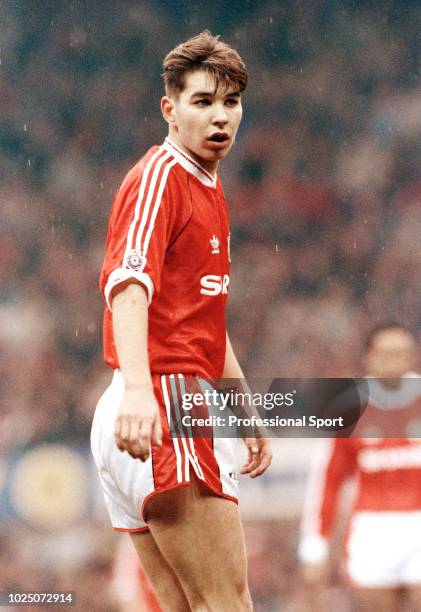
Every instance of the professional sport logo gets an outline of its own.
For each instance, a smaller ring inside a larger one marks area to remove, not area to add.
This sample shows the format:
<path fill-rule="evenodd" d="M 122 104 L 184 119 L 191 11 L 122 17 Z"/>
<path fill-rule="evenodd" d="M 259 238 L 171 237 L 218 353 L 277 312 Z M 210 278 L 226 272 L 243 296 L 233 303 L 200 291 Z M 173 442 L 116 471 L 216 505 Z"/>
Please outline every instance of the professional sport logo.
<path fill-rule="evenodd" d="M 217 254 L 220 252 L 219 249 L 219 241 L 218 237 L 214 234 L 210 240 L 210 242 L 212 249 L 212 254 Z"/>
<path fill-rule="evenodd" d="M 146 264 L 146 257 L 140 252 L 132 249 L 129 254 L 127 261 L 127 266 L 132 269 L 136 271 L 143 269 Z"/>

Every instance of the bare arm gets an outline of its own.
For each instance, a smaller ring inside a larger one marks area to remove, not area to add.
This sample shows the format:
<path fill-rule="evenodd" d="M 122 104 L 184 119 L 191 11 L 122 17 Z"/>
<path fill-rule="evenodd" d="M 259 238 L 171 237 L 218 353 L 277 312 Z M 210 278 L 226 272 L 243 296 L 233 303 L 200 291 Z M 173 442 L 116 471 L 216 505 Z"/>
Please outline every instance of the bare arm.
<path fill-rule="evenodd" d="M 118 448 L 122 451 L 126 450 L 133 458 L 139 458 L 144 462 L 149 456 L 151 439 L 161 446 L 162 440 L 162 433 L 158 405 L 154 394 L 148 359 L 147 340 L 148 318 L 148 308 L 146 292 L 142 286 L 134 283 L 130 283 L 112 299 L 113 319 L 113 331 L 120 368 L 125 382 L 125 394 L 119 409 L 115 425 L 115 437 Z"/>
<path fill-rule="evenodd" d="M 254 438 L 245 438 L 244 442 L 248 450 L 248 457 L 247 462 L 241 469 L 241 474 L 248 474 L 253 478 L 264 473 L 269 466 L 272 460 L 272 453 L 269 439 L 258 436 Z M 228 378 L 239 379 L 244 381 L 245 377 L 233 350 L 228 334 L 226 335 L 226 346 L 225 361 L 223 373 L 223 378 Z"/>

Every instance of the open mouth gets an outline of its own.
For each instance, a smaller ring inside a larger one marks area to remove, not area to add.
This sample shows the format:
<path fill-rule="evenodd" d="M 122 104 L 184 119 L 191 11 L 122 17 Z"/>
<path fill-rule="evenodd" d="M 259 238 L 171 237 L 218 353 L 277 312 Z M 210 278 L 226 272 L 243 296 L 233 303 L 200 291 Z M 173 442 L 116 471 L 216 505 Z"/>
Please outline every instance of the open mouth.
<path fill-rule="evenodd" d="M 214 134 L 208 138 L 209 141 L 221 143 L 224 142 L 229 139 L 229 138 L 228 134 L 224 133 L 216 133 Z"/>

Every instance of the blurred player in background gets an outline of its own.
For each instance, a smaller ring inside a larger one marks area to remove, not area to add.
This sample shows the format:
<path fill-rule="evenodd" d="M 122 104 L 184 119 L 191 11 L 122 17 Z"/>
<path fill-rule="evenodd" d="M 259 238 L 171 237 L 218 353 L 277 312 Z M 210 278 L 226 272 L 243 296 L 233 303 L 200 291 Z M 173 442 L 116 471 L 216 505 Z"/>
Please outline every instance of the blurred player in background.
<path fill-rule="evenodd" d="M 164 611 L 206 610 L 244 611 L 253 609 L 248 588 L 244 539 L 238 509 L 238 471 L 234 439 L 171 436 L 170 424 L 176 421 L 189 380 L 208 379 L 244 377 L 227 336 L 225 311 L 229 282 L 229 227 L 227 207 L 217 168 L 232 147 L 242 116 L 241 94 L 247 83 L 247 70 L 236 51 L 206 31 L 173 49 L 164 60 L 165 95 L 161 102 L 161 111 L 170 129 L 163 145 L 151 148 L 129 173 L 116 193 L 109 225 L 105 258 L 100 283 L 105 300 L 104 333 L 105 362 L 114 370 L 113 381 L 98 403 L 92 429 L 92 447 L 113 528 L 131 533 L 132 539 Z M 254 477 L 264 472 L 272 459 L 268 440 L 247 438 L 248 460 L 242 471 Z"/>
<path fill-rule="evenodd" d="M 299 553 L 307 583 L 312 587 L 313 596 L 320 602 L 328 584 L 329 566 L 329 541 L 337 519 L 339 496 L 343 484 L 350 478 L 354 479 L 356 488 L 345 545 L 343 564 L 347 581 L 352 587 L 358 609 L 390 612 L 402 609 L 400 590 L 404 588 L 414 610 L 421 610 L 421 440 L 410 437 L 412 428 L 421 416 L 421 397 L 419 375 L 413 372 L 416 356 L 416 342 L 414 336 L 399 324 L 391 323 L 376 327 L 368 337 L 366 351 L 366 365 L 368 374 L 369 400 L 362 420 L 365 429 L 358 427 L 358 435 L 373 436 L 323 440 L 318 457 L 312 465 L 304 509 Z M 400 437 L 391 437 L 395 430 Z"/>

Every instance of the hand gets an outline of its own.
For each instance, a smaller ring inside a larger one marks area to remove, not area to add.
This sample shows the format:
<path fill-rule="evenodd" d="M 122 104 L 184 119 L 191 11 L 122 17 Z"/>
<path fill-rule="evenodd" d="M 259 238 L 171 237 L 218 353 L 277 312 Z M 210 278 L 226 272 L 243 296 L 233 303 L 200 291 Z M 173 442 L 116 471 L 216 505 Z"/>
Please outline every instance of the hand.
<path fill-rule="evenodd" d="M 162 431 L 159 408 L 152 387 L 140 389 L 126 389 L 122 403 L 119 409 L 115 424 L 115 441 L 120 451 L 126 451 L 135 459 L 139 458 L 142 461 L 146 461 L 150 454 L 150 445 L 153 440 L 158 446 L 162 446 Z"/>
<path fill-rule="evenodd" d="M 272 459 L 271 443 L 269 439 L 261 437 L 251 438 L 248 437 L 243 439 L 244 443 L 248 450 L 247 464 L 243 465 L 240 471 L 241 474 L 249 474 L 252 479 L 264 473 L 271 463 Z"/>

